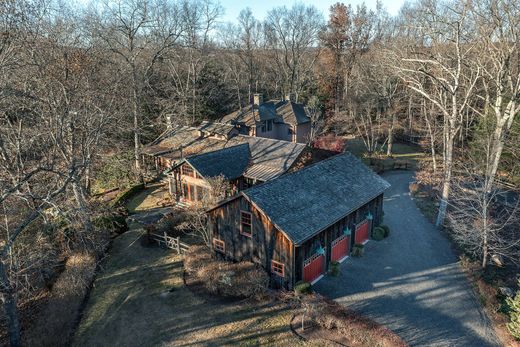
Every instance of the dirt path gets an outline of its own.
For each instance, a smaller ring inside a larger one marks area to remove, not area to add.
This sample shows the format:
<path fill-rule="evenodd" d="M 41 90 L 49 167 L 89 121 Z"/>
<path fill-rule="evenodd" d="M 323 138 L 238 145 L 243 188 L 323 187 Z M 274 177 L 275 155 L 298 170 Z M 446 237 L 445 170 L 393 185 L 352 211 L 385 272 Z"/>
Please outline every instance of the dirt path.
<path fill-rule="evenodd" d="M 115 239 L 109 257 L 103 265 L 103 270 L 97 277 L 81 322 L 73 346 L 184 346 L 203 345 L 212 346 L 244 344 L 249 345 L 296 345 L 301 344 L 289 329 L 290 312 L 280 306 L 269 304 L 246 304 L 242 302 L 223 304 L 208 302 L 202 297 L 194 294 L 182 283 L 182 259 L 169 250 L 153 247 L 143 247 L 139 240 L 142 230 L 134 227 L 130 231 Z"/>
<path fill-rule="evenodd" d="M 493 346 L 498 345 L 493 329 L 471 289 L 450 246 L 449 241 L 427 221 L 410 198 L 408 184 L 413 178 L 412 172 L 400 171 L 382 175 L 393 185 L 385 195 L 384 207 L 385 213 L 384 220 L 390 227 L 392 232 L 390 237 L 380 242 L 370 241 L 365 248 L 365 255 L 361 258 L 351 258 L 342 264 L 340 278 L 326 277 L 316 285 L 316 289 L 323 294 L 355 309 L 393 330 L 413 346 Z"/>

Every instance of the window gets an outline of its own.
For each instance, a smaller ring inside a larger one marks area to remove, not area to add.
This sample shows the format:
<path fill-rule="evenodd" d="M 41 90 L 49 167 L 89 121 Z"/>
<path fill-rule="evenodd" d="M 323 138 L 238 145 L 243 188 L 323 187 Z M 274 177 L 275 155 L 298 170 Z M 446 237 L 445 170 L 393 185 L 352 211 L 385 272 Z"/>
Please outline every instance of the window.
<path fill-rule="evenodd" d="M 251 213 L 247 212 L 241 211 L 241 224 L 240 233 L 243 235 L 250 237 L 252 236 L 252 228 L 251 217 Z"/>
<path fill-rule="evenodd" d="M 182 174 L 186 176 L 195 177 L 194 175 L 194 171 L 193 170 L 189 165 L 186 164 L 182 166 Z"/>
<path fill-rule="evenodd" d="M 189 200 L 189 191 L 188 184 L 187 184 L 183 182 L 183 197 L 187 200 Z"/>
<path fill-rule="evenodd" d="M 197 192 L 197 201 L 201 202 L 202 201 L 203 201 L 205 195 L 205 191 L 206 189 L 200 186 L 196 186 Z"/>
<path fill-rule="evenodd" d="M 266 120 L 267 126 L 267 131 L 272 131 L 273 122 L 272 120 L 268 120 L 267 122 Z"/>
<path fill-rule="evenodd" d="M 222 240 L 221 240 L 214 238 L 213 240 L 213 244 L 214 250 L 221 253 L 225 253 L 225 242 Z"/>
<path fill-rule="evenodd" d="M 284 277 L 284 264 L 276 261 L 272 260 L 271 265 L 271 272 L 281 277 Z"/>
<path fill-rule="evenodd" d="M 263 121 L 261 128 L 261 132 L 267 132 L 272 131 L 273 121 L 271 120 L 265 120 L 267 121 Z"/>

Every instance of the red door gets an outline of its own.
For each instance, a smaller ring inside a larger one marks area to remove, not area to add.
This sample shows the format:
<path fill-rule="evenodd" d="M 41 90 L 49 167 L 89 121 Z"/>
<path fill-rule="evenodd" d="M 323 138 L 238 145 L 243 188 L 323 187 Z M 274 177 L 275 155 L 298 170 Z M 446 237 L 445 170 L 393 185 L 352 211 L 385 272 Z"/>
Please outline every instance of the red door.
<path fill-rule="evenodd" d="M 350 237 L 346 235 L 340 237 L 332 242 L 331 261 L 338 261 L 342 259 L 349 254 L 349 243 Z"/>
<path fill-rule="evenodd" d="M 324 259 L 324 255 L 315 254 L 308 259 L 304 261 L 304 271 L 303 278 L 305 282 L 312 282 L 320 276 L 323 272 Z"/>
<path fill-rule="evenodd" d="M 365 221 L 357 225 L 355 232 L 355 243 L 358 244 L 364 243 L 365 241 L 369 239 L 369 221 Z"/>

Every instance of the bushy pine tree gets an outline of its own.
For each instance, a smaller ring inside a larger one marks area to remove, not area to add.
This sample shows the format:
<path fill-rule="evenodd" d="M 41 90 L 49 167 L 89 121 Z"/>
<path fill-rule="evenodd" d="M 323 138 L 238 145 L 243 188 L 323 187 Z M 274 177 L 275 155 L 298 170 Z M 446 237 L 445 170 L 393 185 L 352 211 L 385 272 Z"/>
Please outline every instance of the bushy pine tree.
<path fill-rule="evenodd" d="M 520 340 L 520 288 L 516 294 L 515 298 L 507 298 L 507 303 L 510 308 L 510 317 L 511 321 L 507 325 L 509 331 L 516 339 Z M 519 289 L 520 287 L 520 279 L 519 281 Z"/>

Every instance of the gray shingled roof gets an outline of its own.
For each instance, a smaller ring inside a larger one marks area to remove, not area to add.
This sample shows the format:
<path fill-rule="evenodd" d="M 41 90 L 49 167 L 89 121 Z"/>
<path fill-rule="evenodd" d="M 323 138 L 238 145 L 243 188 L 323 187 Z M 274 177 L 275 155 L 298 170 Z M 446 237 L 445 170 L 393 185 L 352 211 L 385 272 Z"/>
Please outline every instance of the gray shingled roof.
<path fill-rule="evenodd" d="M 299 245 L 376 197 L 389 188 L 390 184 L 376 174 L 350 153 L 343 153 L 295 172 L 253 187 L 241 192 L 266 214 L 278 228 L 282 230 L 295 244 Z"/>
<path fill-rule="evenodd" d="M 205 132 L 218 134 L 223 135 L 227 135 L 236 128 L 231 124 L 220 123 L 218 122 L 203 121 L 199 127 L 197 128 L 200 130 Z"/>
<path fill-rule="evenodd" d="M 222 117 L 218 122 L 232 124 L 243 123 L 249 126 L 255 125 L 258 121 L 273 120 L 276 122 L 286 122 L 294 125 L 308 123 L 310 119 L 303 104 L 292 102 L 285 100 L 270 100 L 253 107 L 249 106 Z"/>
<path fill-rule="evenodd" d="M 305 144 L 296 143 L 280 140 L 265 138 L 240 135 L 237 137 L 243 139 L 249 144 L 251 155 L 251 164 L 243 175 L 246 177 L 266 181 L 276 177 L 286 172 L 296 160 L 305 148 Z"/>
<path fill-rule="evenodd" d="M 192 166 L 204 177 L 214 177 L 222 175 L 227 179 L 234 179 L 241 176 L 248 165 L 250 160 L 250 155 L 249 146 L 247 143 L 231 147 L 188 157 L 184 161 L 189 163 Z"/>

